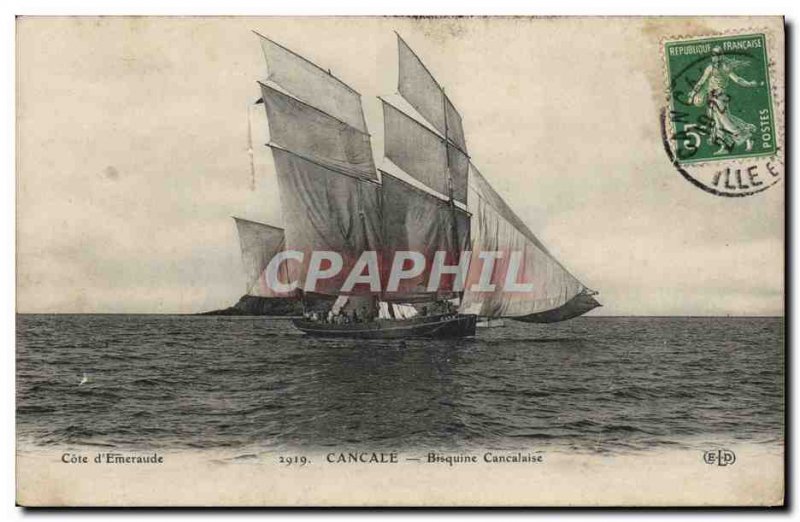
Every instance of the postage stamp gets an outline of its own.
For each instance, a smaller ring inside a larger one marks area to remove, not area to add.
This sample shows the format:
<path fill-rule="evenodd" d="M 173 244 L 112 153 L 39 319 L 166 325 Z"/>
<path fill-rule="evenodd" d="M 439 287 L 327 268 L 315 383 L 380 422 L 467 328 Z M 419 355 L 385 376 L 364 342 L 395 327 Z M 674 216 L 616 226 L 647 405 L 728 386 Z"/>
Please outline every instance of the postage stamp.
<path fill-rule="evenodd" d="M 727 38 L 714 38 L 666 43 L 667 66 L 669 67 L 672 121 L 677 130 L 677 158 L 680 163 L 771 155 L 776 152 L 775 129 L 771 99 L 765 34 L 752 34 Z"/>
<path fill-rule="evenodd" d="M 778 181 L 782 172 L 781 136 L 776 132 L 778 115 L 768 36 L 765 32 L 749 31 L 745 33 L 664 40 L 662 49 L 667 78 L 667 96 L 669 104 L 665 118 L 666 146 L 674 164 L 682 175 L 708 192 L 725 196 L 744 196 L 761 192 Z"/>

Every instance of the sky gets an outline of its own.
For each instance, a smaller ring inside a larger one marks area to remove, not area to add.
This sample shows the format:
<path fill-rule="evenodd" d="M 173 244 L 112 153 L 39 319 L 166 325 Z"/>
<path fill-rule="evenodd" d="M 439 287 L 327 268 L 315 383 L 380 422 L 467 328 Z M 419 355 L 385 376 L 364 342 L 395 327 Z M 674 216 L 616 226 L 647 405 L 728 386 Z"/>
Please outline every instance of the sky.
<path fill-rule="evenodd" d="M 361 92 L 376 159 L 382 158 L 382 123 L 379 96 L 396 92 L 397 59 L 394 31 L 398 31 L 432 71 L 462 115 L 469 152 L 481 172 L 557 258 L 586 285 L 599 291 L 603 306 L 591 315 L 783 315 L 784 286 L 784 184 L 747 198 L 723 198 L 703 192 L 682 178 L 668 161 L 661 142 L 658 116 L 665 103 L 665 82 L 658 40 L 671 35 L 705 34 L 743 25 L 742 19 L 604 19 L 198 18 L 22 18 L 17 26 L 17 310 L 21 313 L 192 313 L 230 306 L 246 291 L 233 215 L 281 226 L 280 200 L 266 140 L 264 117 L 250 108 L 260 94 L 256 81 L 265 78 L 265 65 L 255 30 L 307 57 Z M 254 123 L 256 177 L 250 172 L 248 118 Z M 780 27 L 779 19 L 757 21 L 760 26 Z"/>

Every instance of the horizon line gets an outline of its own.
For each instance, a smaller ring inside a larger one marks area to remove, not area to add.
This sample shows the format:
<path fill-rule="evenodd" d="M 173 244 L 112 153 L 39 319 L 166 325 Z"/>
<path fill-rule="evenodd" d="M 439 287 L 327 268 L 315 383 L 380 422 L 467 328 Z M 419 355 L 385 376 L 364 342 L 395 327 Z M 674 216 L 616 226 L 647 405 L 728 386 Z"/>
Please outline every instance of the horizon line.
<path fill-rule="evenodd" d="M 772 314 L 762 315 L 734 315 L 730 314 L 720 315 L 699 315 L 695 314 L 679 315 L 674 314 L 670 315 L 657 314 L 655 315 L 646 314 L 636 315 L 631 314 L 627 315 L 618 315 L 593 314 L 591 315 L 584 315 L 577 318 L 785 318 L 785 314 L 779 315 Z M 135 315 L 188 316 L 199 316 L 215 310 L 207 310 L 209 311 L 189 312 L 19 312 L 15 311 L 15 315 L 121 315 Z M 236 317 L 291 317 L 289 316 L 249 315 L 242 315 Z M 497 319 L 508 319 L 513 320 L 513 317 L 501 317 Z M 207 316 L 210 317 L 222 317 L 220 316 Z"/>

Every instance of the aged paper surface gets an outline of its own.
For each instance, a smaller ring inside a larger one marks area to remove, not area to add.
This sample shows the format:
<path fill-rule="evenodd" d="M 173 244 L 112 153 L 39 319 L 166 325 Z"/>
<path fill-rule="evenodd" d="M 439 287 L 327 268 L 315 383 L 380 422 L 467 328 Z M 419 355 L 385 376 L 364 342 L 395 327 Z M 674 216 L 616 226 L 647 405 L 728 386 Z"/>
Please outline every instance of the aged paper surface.
<path fill-rule="evenodd" d="M 780 17 L 619 18 L 369 18 L 19 17 L 17 26 L 17 503 L 28 506 L 777 506 L 784 499 L 784 20 Z"/>

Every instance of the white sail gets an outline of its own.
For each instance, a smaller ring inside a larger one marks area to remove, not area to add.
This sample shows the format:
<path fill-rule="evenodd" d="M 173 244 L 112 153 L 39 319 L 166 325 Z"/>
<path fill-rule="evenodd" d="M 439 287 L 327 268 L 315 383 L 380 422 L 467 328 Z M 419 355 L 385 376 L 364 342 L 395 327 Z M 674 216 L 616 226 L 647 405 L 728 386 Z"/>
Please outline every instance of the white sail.
<path fill-rule="evenodd" d="M 448 265 L 456 265 L 458 256 L 467 246 L 469 234 L 469 214 L 459 209 L 452 208 L 446 201 L 419 189 L 385 172 L 382 172 L 382 210 L 384 222 L 383 230 L 385 259 L 387 268 L 397 252 L 409 251 L 422 254 L 426 261 L 426 269 L 417 277 L 404 280 L 397 289 L 385 294 L 384 299 L 402 302 L 432 300 L 442 296 L 449 296 L 452 292 L 452 278 L 444 278 L 436 291 L 429 291 L 428 285 L 431 267 L 437 251 L 447 252 L 446 259 Z M 458 244 L 454 243 L 458 237 Z"/>
<path fill-rule="evenodd" d="M 246 294 L 261 297 L 276 297 L 285 296 L 285 294 L 279 295 L 269 288 L 265 280 L 264 271 L 273 256 L 284 249 L 285 241 L 283 229 L 240 218 L 234 216 L 240 243 L 242 260 L 246 281 Z M 286 274 L 284 273 L 278 276 L 285 281 Z"/>
<path fill-rule="evenodd" d="M 315 288 L 316 293 L 338 295 L 347 275 L 365 250 L 381 251 L 382 240 L 381 236 L 380 185 L 344 175 L 282 149 L 273 147 L 273 156 L 278 179 L 286 238 L 287 249 L 301 251 L 305 257 L 303 265 L 293 264 L 290 270 L 292 278 L 304 286 L 309 262 L 312 253 L 316 251 L 329 251 L 339 253 L 343 259 L 343 268 L 338 276 L 320 281 Z M 369 292 L 358 284 L 352 293 Z"/>
<path fill-rule="evenodd" d="M 450 195 L 452 186 L 452 198 L 467 203 L 467 183 L 469 160 L 467 156 L 428 128 L 388 103 L 383 101 L 385 156 L 406 173 L 443 195 Z"/>
<path fill-rule="evenodd" d="M 372 154 L 369 135 L 337 119 L 314 107 L 304 103 L 265 84 L 261 84 L 262 92 L 267 114 L 271 142 L 298 155 L 341 173 L 365 179 L 377 180 Z"/>
<path fill-rule="evenodd" d="M 445 276 L 438 287 L 429 289 L 431 267 L 437 252 L 446 251 L 446 265 L 456 265 L 468 249 L 474 252 L 460 306 L 461 312 L 489 317 L 507 317 L 532 322 L 551 322 L 575 317 L 599 305 L 585 286 L 563 267 L 470 163 L 460 115 L 423 63 L 399 37 L 399 93 L 428 125 L 383 101 L 385 156 L 404 173 L 443 197 L 431 194 L 383 171 L 379 183 L 358 93 L 317 66 L 269 40 L 261 39 L 271 83 L 261 83 L 275 168 L 277 172 L 285 229 L 285 249 L 303 252 L 304 262 L 288 264 L 288 278 L 306 288 L 311 253 L 325 251 L 341 255 L 343 265 L 336 276 L 323 278 L 311 291 L 333 300 L 333 296 L 350 295 L 343 306 L 378 314 L 403 314 L 396 306 L 378 306 L 377 298 L 394 305 L 454 298 L 453 278 Z M 393 289 L 385 285 L 396 252 L 417 252 L 425 258 L 426 270 Z M 365 251 L 376 251 L 382 284 L 378 290 L 364 284 L 344 290 L 345 280 Z M 510 291 L 502 283 L 497 289 L 472 287 L 483 279 L 481 251 L 506 254 L 496 262 L 494 275 L 516 273 L 517 279 L 511 282 L 525 289 Z M 457 202 L 468 203 L 472 214 L 461 209 Z"/>
<path fill-rule="evenodd" d="M 418 57 L 398 34 L 397 34 L 399 62 L 398 91 L 414 108 L 440 132 L 459 147 L 463 152 L 467 152 L 462 124 L 460 115 L 445 94 L 442 88 Z"/>
<path fill-rule="evenodd" d="M 382 242 L 379 187 L 359 94 L 347 85 L 300 56 L 262 37 L 262 44 L 271 80 L 281 91 L 266 83 L 260 83 L 267 115 L 272 153 L 278 180 L 285 229 L 287 250 L 300 251 L 304 257 L 303 262 L 289 264 L 290 277 L 305 291 L 331 296 L 343 293 L 370 294 L 373 290 L 357 284 L 349 293 L 341 291 L 347 276 L 365 250 L 380 251 Z M 312 288 L 307 288 L 308 272 L 313 252 L 332 252 L 342 257 L 343 265 L 337 276 L 322 279 Z"/>
<path fill-rule="evenodd" d="M 503 257 L 495 262 L 495 272 L 500 281 L 493 281 L 497 288 L 493 291 L 475 291 L 472 286 L 478 283 L 484 263 L 474 255 L 470 266 L 467 288 L 462 301 L 461 310 L 466 313 L 474 313 L 487 317 L 523 317 L 559 309 L 586 292 L 587 288 L 557 261 L 492 188 L 481 174 L 472 165 L 470 175 L 470 187 L 473 191 L 470 208 L 473 214 L 472 225 L 472 248 L 474 252 L 486 251 L 503 252 Z M 504 276 L 510 271 L 510 259 L 513 252 L 520 252 L 521 260 L 515 283 L 531 283 L 532 289 L 524 291 L 509 291 L 502 285 Z"/>
<path fill-rule="evenodd" d="M 362 132 L 367 132 L 359 93 L 354 90 L 338 79 L 306 59 L 271 40 L 259 34 L 268 72 L 267 78 L 309 105 L 316 107 Z"/>

